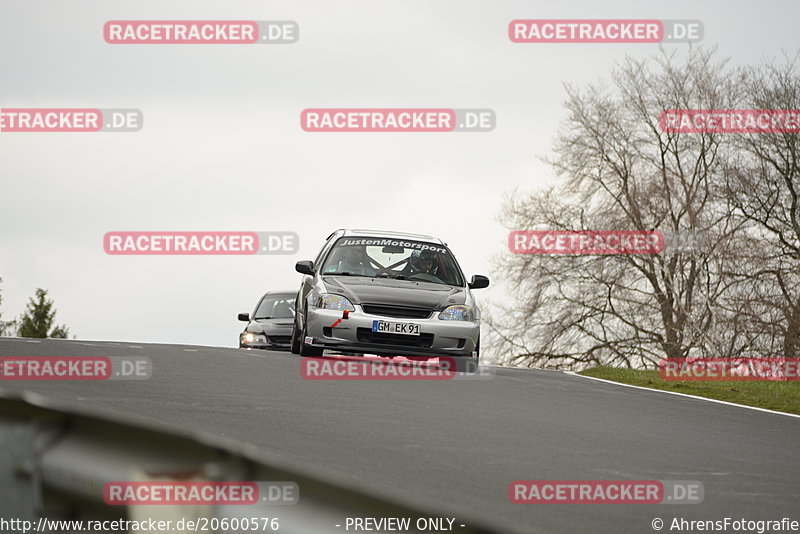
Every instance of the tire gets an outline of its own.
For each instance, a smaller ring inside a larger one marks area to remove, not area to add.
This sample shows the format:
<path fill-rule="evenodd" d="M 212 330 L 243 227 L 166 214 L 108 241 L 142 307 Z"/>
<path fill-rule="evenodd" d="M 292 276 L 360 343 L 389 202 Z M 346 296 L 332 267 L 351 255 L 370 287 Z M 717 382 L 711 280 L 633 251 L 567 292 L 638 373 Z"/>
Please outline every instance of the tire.
<path fill-rule="evenodd" d="M 299 352 L 300 356 L 305 357 L 319 357 L 323 355 L 323 348 L 309 346 L 305 344 L 307 321 L 307 312 L 304 316 L 304 324 L 299 336 L 297 340 L 299 344 Z"/>
<path fill-rule="evenodd" d="M 454 358 L 455 362 L 456 372 L 468 374 L 476 374 L 479 368 L 480 354 L 480 338 L 478 338 L 475 349 L 476 356 L 472 357 L 462 357 Z"/>
<path fill-rule="evenodd" d="M 293 354 L 300 354 L 300 345 L 299 330 L 298 332 L 296 321 L 294 322 L 292 331 L 290 352 Z"/>
<path fill-rule="evenodd" d="M 459 373 L 470 374 L 476 374 L 478 371 L 478 364 L 479 358 L 467 357 L 457 357 L 452 359 L 456 360 L 455 361 L 455 371 Z"/>

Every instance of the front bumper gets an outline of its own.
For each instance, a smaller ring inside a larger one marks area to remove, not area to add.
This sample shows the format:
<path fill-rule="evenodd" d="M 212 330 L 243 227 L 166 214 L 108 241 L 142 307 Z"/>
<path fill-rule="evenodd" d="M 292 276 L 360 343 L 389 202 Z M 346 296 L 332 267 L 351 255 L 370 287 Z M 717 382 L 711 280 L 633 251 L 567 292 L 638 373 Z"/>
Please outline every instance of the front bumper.
<path fill-rule="evenodd" d="M 309 308 L 307 316 L 308 323 L 306 330 L 307 336 L 312 338 L 310 345 L 326 349 L 385 355 L 414 356 L 472 356 L 479 338 L 480 326 L 477 322 L 439 320 L 437 313 L 426 319 L 399 318 L 365 313 L 361 307 L 356 304 L 356 311 L 350 313 L 348 318 L 344 320 L 342 311 L 313 308 Z M 420 324 L 420 336 L 399 334 L 377 333 L 372 332 L 373 320 L 394 322 Z"/>
<path fill-rule="evenodd" d="M 267 340 L 247 341 L 244 335 L 240 333 L 239 342 L 239 348 L 275 350 L 289 350 L 291 343 L 291 330 L 285 333 L 281 332 L 280 334 L 269 334 L 265 336 Z"/>

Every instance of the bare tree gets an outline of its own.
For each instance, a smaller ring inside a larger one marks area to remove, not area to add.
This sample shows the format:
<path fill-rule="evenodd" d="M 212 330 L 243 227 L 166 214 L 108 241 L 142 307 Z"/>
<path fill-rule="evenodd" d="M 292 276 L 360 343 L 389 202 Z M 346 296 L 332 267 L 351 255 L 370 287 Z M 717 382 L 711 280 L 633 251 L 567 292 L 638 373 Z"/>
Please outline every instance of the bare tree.
<path fill-rule="evenodd" d="M 496 272 L 510 283 L 515 302 L 495 308 L 488 316 L 494 344 L 517 364 L 578 368 L 597 363 L 646 368 L 664 357 L 708 354 L 746 342 L 742 332 L 715 334 L 726 312 L 716 304 L 735 281 L 722 275 L 731 268 L 726 264 L 738 243 L 734 237 L 746 223 L 733 220 L 732 207 L 718 192 L 731 150 L 724 133 L 665 133 L 657 122 L 662 110 L 735 108 L 740 98 L 743 75 L 717 58 L 715 52 L 692 49 L 682 61 L 676 54 L 663 53 L 652 60 L 627 59 L 614 70 L 611 89 L 593 85 L 581 90 L 566 86 L 568 115 L 557 138 L 551 164 L 561 182 L 555 187 L 527 194 L 513 193 L 507 200 L 500 218 L 507 229 L 598 230 L 660 230 L 667 239 L 665 251 L 660 255 L 554 256 L 505 254 L 497 259 Z"/>
<path fill-rule="evenodd" d="M 727 167 L 725 191 L 738 216 L 751 226 L 747 236 L 748 245 L 740 256 L 735 268 L 729 274 L 740 283 L 726 304 L 731 309 L 736 309 L 744 321 L 752 325 L 754 350 L 791 357 L 800 356 L 800 214 L 800 135 L 794 127 L 794 131 L 770 133 L 749 133 L 736 136 L 737 156 Z M 770 62 L 747 70 L 744 107 L 753 109 L 800 110 L 800 73 L 798 69 L 799 56 L 795 56 L 780 64 Z"/>

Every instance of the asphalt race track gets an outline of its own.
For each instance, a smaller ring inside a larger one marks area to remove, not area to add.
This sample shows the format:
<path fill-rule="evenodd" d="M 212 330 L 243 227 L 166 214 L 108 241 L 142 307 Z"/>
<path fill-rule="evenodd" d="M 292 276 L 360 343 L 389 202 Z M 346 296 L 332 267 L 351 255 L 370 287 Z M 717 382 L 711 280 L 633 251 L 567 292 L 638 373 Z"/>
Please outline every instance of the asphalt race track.
<path fill-rule="evenodd" d="M 408 504 L 480 521 L 502 532 L 554 532 L 587 533 L 654 532 L 650 522 L 658 516 L 668 524 L 675 517 L 699 520 L 738 519 L 759 520 L 800 519 L 800 418 L 605 383 L 555 371 L 493 368 L 494 376 L 441 381 L 310 381 L 300 378 L 299 357 L 286 353 L 191 346 L 2 338 L 0 356 L 129 356 L 150 358 L 154 367 L 151 379 L 135 381 L 2 381 L 2 389 L 34 391 L 65 408 L 145 424 L 172 425 L 188 432 L 203 431 L 257 446 L 290 465 L 301 465 L 314 474 Z M 511 504 L 508 495 L 508 484 L 516 480 L 602 480 L 696 480 L 704 483 L 704 502 L 690 505 L 646 504 Z"/>

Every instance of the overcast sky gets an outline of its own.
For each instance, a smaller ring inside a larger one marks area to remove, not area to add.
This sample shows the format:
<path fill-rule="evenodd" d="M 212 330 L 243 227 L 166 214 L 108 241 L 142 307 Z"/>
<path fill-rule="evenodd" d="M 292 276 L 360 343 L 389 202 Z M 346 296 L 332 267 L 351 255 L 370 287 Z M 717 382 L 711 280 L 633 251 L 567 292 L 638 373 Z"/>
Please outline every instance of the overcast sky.
<path fill-rule="evenodd" d="M 58 309 L 57 319 L 81 339 L 182 343 L 234 346 L 241 327 L 235 314 L 251 310 L 266 289 L 297 289 L 301 276 L 292 269 L 296 260 L 313 258 L 329 232 L 340 227 L 372 228 L 433 234 L 448 242 L 467 275 L 490 274 L 491 256 L 504 252 L 507 233 L 496 221 L 504 193 L 539 187 L 554 176 L 538 158 L 549 155 L 557 126 L 565 117 L 563 83 L 583 84 L 607 78 L 615 62 L 628 56 L 656 55 L 657 44 L 514 44 L 507 37 L 508 22 L 520 18 L 700 19 L 704 24 L 703 46 L 715 46 L 738 65 L 796 50 L 800 4 L 794 1 L 638 2 L 432 1 L 75 1 L 1 0 L 0 9 L 0 107 L 52 107 L 141 108 L 145 128 L 135 133 L 0 133 L 0 268 L 3 320 L 20 314 L 37 287 L 47 288 Z M 112 230 L 285 230 L 299 233 L 301 250 L 294 256 L 106 256 L 101 237 Z M 492 108 L 498 125 L 491 133 L 310 133 L 300 130 L 300 111 L 311 107 Z M 300 25 L 300 41 L 287 45 L 109 45 L 101 37 L 107 20 L 160 20 L 294 20 Z M 503 287 L 497 283 L 478 295 L 501 300 Z"/>

